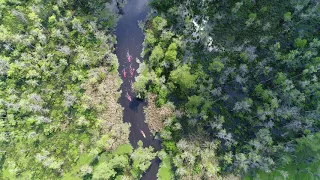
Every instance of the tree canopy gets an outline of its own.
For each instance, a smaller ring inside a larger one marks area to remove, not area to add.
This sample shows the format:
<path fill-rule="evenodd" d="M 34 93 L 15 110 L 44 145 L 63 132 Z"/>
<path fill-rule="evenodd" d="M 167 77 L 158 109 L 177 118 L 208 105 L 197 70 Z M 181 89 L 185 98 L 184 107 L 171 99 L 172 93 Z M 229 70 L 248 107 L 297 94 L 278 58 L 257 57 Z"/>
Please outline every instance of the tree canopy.
<path fill-rule="evenodd" d="M 129 144 L 129 124 L 122 122 L 122 108 L 117 102 L 120 95 L 119 88 L 122 82 L 118 75 L 118 61 L 114 51 L 116 40 L 113 30 L 119 16 L 106 6 L 106 1 L 65 1 L 61 0 L 55 1 L 32 0 L 28 1 L 10 0 L 0 0 L 0 145 L 0 179 L 111 179 L 132 178 L 130 171 L 132 169 L 131 162 L 137 159 L 131 158 L 132 148 Z M 133 175 L 138 177 L 149 165 L 145 159 L 142 170 Z M 144 149 L 134 152 L 137 156 L 144 153 Z M 149 148 L 146 152 L 151 153 Z M 141 166 L 138 161 L 137 166 Z"/>
<path fill-rule="evenodd" d="M 317 170 L 311 167 L 319 166 L 319 160 L 305 156 L 301 149 L 309 147 L 306 154 L 317 154 L 319 145 L 313 142 L 319 131 L 319 105 L 320 100 L 319 81 L 319 56 L 320 44 L 318 26 L 320 17 L 319 2 L 290 0 L 284 2 L 264 0 L 260 1 L 212 1 L 208 0 L 200 1 L 193 0 L 187 1 L 164 1 L 152 0 L 151 4 L 154 14 L 147 22 L 143 56 L 146 60 L 144 65 L 153 76 L 142 75 L 150 80 L 148 87 L 142 92 L 156 94 L 158 99 L 168 104 L 157 103 L 158 106 L 170 104 L 175 107 L 175 114 L 164 121 L 164 126 L 160 133 L 164 140 L 163 144 L 175 170 L 175 178 L 184 179 L 209 178 L 207 172 L 223 177 L 232 174 L 238 177 L 258 177 L 268 179 L 263 172 L 267 174 L 280 174 L 286 178 L 307 173 L 309 178 L 318 178 Z M 210 160 L 211 166 L 201 161 L 201 154 L 209 141 L 216 148 L 210 149 L 215 156 Z M 297 166 L 302 159 L 306 160 L 311 168 L 293 172 L 289 169 Z M 290 166 L 282 161 L 289 156 L 295 165 Z M 161 57 L 157 61 L 153 61 L 155 53 L 159 51 L 161 47 Z M 185 151 L 189 146 L 193 148 L 201 148 L 201 151 Z M 180 148 L 181 139 L 186 139 L 185 148 Z M 175 128 L 175 124 L 180 124 L 181 128 Z M 135 83 L 140 84 L 140 76 Z M 193 172 L 185 170 L 194 168 Z M 162 94 L 166 94 L 164 101 Z"/>

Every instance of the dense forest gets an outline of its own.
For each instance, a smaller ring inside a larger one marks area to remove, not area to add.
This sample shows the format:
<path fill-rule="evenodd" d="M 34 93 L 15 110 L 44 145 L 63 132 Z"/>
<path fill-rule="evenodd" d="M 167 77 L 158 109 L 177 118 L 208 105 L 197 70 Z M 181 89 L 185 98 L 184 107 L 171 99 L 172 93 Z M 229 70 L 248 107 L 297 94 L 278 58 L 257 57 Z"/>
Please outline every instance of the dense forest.
<path fill-rule="evenodd" d="M 147 120 L 151 129 L 160 133 L 164 149 L 158 154 L 162 161 L 158 175 L 159 179 L 221 179 L 320 179 L 320 120 L 320 73 L 320 2 L 311 0 L 289 0 L 285 1 L 269 0 L 232 0 L 228 1 L 204 0 L 152 0 L 150 4 L 152 8 L 143 27 L 145 34 L 144 49 L 142 53 L 144 60 L 140 65 L 134 88 L 138 96 L 148 100 L 149 105 L 145 110 L 148 115 Z M 164 116 L 161 112 L 169 107 L 173 113 L 169 116 Z"/>
<path fill-rule="evenodd" d="M 146 100 L 145 117 L 150 129 L 162 143 L 162 150 L 157 152 L 151 147 L 145 147 L 140 140 L 136 149 L 129 143 L 130 123 L 123 123 L 123 108 L 118 101 L 121 94 L 121 80 L 118 72 L 119 64 L 115 51 L 117 41 L 114 31 L 126 2 L 122 0 L 0 0 L 0 179 L 8 180 L 49 179 L 79 180 L 140 179 L 150 166 L 152 160 L 157 156 L 161 161 L 157 176 L 161 180 L 180 179 L 184 180 L 217 179 L 229 180 L 238 179 L 288 179 L 311 180 L 320 179 L 320 2 L 316 0 L 227 0 L 149 0 L 150 9 L 146 21 L 138 22 L 145 35 L 142 57 L 133 86 L 137 98 Z"/>
<path fill-rule="evenodd" d="M 61 0 L 54 1 L 46 0 L 33 0 L 29 1 L 13 0 L 0 0 L 0 129 L 0 179 L 19 179 L 23 180 L 34 179 L 122 179 L 138 179 L 149 166 L 151 161 L 156 155 L 152 147 L 144 148 L 140 142 L 138 148 L 134 150 L 129 143 L 129 124 L 122 121 L 122 108 L 117 102 L 120 95 L 119 89 L 121 82 L 118 73 L 118 61 L 113 49 L 117 39 L 113 34 L 113 30 L 119 17 L 114 11 L 110 4 L 102 0 L 96 1 L 73 0 L 69 1 Z M 119 1 L 118 6 L 125 5 Z"/>

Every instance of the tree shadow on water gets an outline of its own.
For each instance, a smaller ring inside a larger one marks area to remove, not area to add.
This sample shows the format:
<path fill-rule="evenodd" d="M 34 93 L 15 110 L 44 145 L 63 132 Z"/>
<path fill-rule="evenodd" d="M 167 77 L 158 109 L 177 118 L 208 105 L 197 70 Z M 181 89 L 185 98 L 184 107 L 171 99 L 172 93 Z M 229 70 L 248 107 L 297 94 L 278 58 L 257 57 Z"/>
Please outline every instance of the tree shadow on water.
<path fill-rule="evenodd" d="M 144 101 L 140 99 L 137 99 L 135 96 L 129 104 L 129 108 L 134 111 L 137 112 L 138 112 L 138 108 L 141 103 L 142 103 L 143 105 Z"/>

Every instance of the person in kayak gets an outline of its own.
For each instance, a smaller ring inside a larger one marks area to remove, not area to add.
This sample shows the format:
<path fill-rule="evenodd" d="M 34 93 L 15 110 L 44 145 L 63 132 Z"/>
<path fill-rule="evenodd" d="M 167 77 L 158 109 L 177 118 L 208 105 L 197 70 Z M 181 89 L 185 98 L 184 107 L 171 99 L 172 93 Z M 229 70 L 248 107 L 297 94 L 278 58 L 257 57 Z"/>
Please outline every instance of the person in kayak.
<path fill-rule="evenodd" d="M 141 130 L 140 131 L 144 138 L 146 138 L 146 137 L 145 133 Z"/>
<path fill-rule="evenodd" d="M 130 67 L 130 71 L 131 77 L 133 77 L 135 69 L 131 67 L 131 64 Z"/>
<path fill-rule="evenodd" d="M 129 101 L 131 102 L 132 100 L 131 96 L 127 93 L 129 92 L 127 92 L 126 96 Z"/>
<path fill-rule="evenodd" d="M 129 49 L 127 52 L 127 59 L 129 63 L 130 61 L 131 63 L 132 57 L 129 53 Z"/>
<path fill-rule="evenodd" d="M 133 82 L 131 80 L 129 81 L 131 89 L 133 90 Z"/>
<path fill-rule="evenodd" d="M 122 71 L 124 78 L 126 78 L 126 71 L 124 67 Z"/>

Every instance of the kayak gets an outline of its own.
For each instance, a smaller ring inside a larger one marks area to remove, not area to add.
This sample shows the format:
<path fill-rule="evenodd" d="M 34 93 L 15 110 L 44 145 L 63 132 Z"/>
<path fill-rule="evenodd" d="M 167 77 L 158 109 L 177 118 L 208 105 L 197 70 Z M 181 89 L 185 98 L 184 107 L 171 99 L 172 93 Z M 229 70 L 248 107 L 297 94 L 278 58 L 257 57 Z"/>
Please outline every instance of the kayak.
<path fill-rule="evenodd" d="M 125 68 L 122 70 L 124 78 L 126 78 L 126 72 Z"/>
<path fill-rule="evenodd" d="M 141 129 L 140 131 L 144 138 L 146 138 L 145 134 Z"/>
<path fill-rule="evenodd" d="M 131 80 L 130 83 L 131 89 L 133 89 L 133 84 Z"/>
<path fill-rule="evenodd" d="M 132 100 L 131 96 L 128 94 L 128 91 L 126 95 L 126 96 L 129 101 L 133 101 Z"/>
<path fill-rule="evenodd" d="M 131 67 L 131 64 L 130 67 L 130 71 L 131 77 L 133 77 L 135 69 Z"/>
<path fill-rule="evenodd" d="M 132 57 L 129 53 L 129 50 L 127 53 L 127 57 L 129 63 L 130 61 L 131 63 Z"/>

